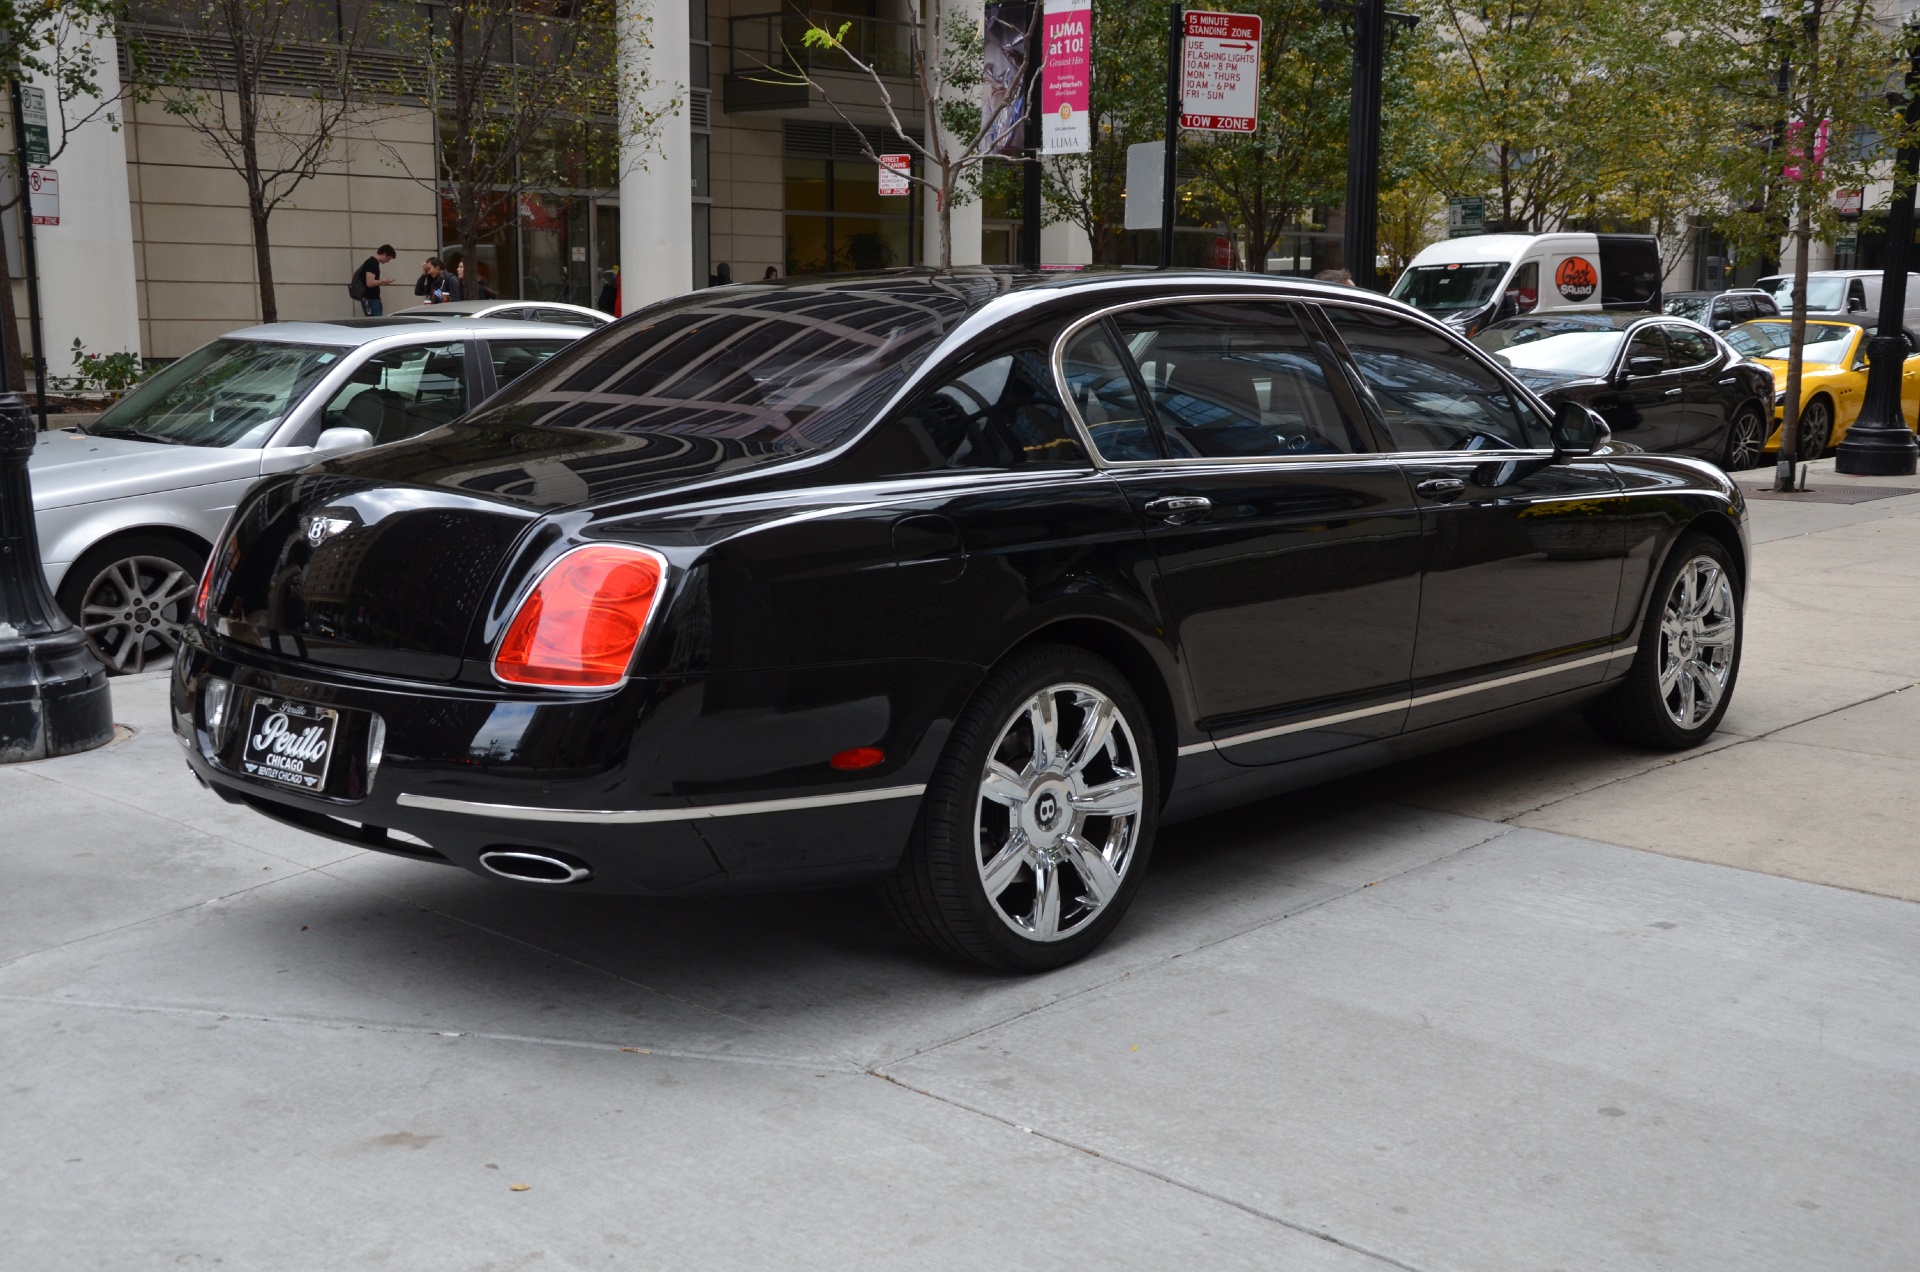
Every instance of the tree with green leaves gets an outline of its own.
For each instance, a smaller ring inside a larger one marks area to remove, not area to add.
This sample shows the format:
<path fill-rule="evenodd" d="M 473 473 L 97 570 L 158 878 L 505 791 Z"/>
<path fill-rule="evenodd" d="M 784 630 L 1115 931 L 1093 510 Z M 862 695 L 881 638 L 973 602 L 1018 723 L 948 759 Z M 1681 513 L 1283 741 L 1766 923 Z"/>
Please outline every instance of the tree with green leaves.
<path fill-rule="evenodd" d="M 1186 134 L 1182 145 L 1198 175 L 1201 199 L 1220 208 L 1241 235 L 1249 271 L 1264 273 L 1269 252 L 1282 232 L 1313 207 L 1339 203 L 1345 189 L 1351 56 L 1347 32 L 1313 0 L 1256 0 L 1245 9 L 1263 18 L 1257 131 L 1247 134 Z"/>
<path fill-rule="evenodd" d="M 435 173 L 413 177 L 446 201 L 462 257 L 478 280 L 478 241 L 517 217 L 523 196 L 536 189 L 587 184 L 618 185 L 621 155 L 643 155 L 658 138 L 664 120 L 685 106 L 678 93 L 658 105 L 653 71 L 646 57 L 618 57 L 622 23 L 639 28 L 623 33 L 639 48 L 648 50 L 651 19 L 647 6 L 618 0 L 578 0 L 539 8 L 518 0 L 453 0 L 432 7 L 403 5 L 381 26 L 381 43 L 399 57 L 401 70 L 385 91 L 430 110 L 442 130 Z"/>
<path fill-rule="evenodd" d="M 1832 439 L 1803 433 L 1800 402 L 1810 245 L 1814 239 L 1830 240 L 1842 230 L 1834 196 L 1841 189 L 1863 189 L 1884 174 L 1886 161 L 1905 140 L 1904 95 L 1888 95 L 1906 65 L 1906 34 L 1882 17 L 1874 0 L 1726 0 L 1708 5 L 1702 0 L 1688 32 L 1717 70 L 1706 83 L 1735 110 L 1740 128 L 1721 149 L 1720 185 L 1731 211 L 1721 227 L 1742 250 L 1759 253 L 1785 238 L 1791 245 L 1793 300 L 1776 489 L 1792 489 L 1795 457 L 1812 457 Z"/>
<path fill-rule="evenodd" d="M 120 129 L 118 69 L 107 62 L 98 49 L 100 37 L 112 35 L 120 6 L 110 0 L 0 0 L 0 62 L 4 62 L 6 86 L 38 79 L 48 84 L 49 164 L 57 163 L 72 134 L 84 127 L 102 124 L 116 131 Z M 4 251 L 0 251 L 0 330 L 4 335 L 4 379 L 9 391 L 25 392 L 25 360 L 21 354 L 11 275 Z M 22 217 L 30 215 L 19 180 L 17 155 L 5 156 L 13 175 L 12 192 L 0 200 L 0 217 L 17 210 Z"/>
<path fill-rule="evenodd" d="M 351 130 L 373 113 L 354 74 L 366 48 L 368 32 L 349 11 L 326 0 L 184 0 L 163 12 L 182 29 L 178 38 L 153 42 L 158 55 L 140 72 L 138 90 L 196 133 L 205 149 L 235 173 L 245 188 L 262 322 L 279 320 L 269 224 L 274 213 L 337 158 Z"/>

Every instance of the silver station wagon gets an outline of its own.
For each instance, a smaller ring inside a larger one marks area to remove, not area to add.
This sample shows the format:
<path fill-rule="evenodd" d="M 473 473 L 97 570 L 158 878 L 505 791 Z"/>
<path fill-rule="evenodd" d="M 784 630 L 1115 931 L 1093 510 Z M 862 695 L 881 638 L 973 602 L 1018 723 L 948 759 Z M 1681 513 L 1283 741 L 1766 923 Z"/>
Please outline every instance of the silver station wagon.
<path fill-rule="evenodd" d="M 263 325 L 232 332 L 172 363 L 90 424 L 42 434 L 29 464 L 38 532 L 48 585 L 112 672 L 139 672 L 171 657 L 193 600 L 210 544 L 243 492 L 262 475 L 298 469 L 321 458 L 411 438 L 453 420 L 587 332 L 588 328 L 486 318 L 424 320 L 395 316 Z"/>

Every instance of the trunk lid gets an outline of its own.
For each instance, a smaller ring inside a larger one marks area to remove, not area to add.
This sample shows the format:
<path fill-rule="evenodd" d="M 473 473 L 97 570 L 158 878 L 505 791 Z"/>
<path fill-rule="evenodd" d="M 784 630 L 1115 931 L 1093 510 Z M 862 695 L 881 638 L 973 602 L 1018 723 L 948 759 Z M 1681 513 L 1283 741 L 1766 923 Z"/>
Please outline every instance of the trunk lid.
<path fill-rule="evenodd" d="M 324 471 L 310 471 L 264 481 L 242 502 L 216 557 L 208 620 L 221 639 L 312 662 L 375 674 L 449 682 L 457 676 L 477 617 L 489 601 L 515 544 L 539 515 L 530 509 L 432 487 L 402 485 Z"/>

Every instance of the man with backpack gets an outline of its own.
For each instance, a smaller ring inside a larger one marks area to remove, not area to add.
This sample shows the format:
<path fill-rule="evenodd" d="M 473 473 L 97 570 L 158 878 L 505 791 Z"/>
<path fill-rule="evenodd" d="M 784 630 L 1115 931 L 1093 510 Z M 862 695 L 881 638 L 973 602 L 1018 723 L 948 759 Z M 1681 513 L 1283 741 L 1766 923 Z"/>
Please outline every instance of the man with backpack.
<path fill-rule="evenodd" d="M 381 286 L 394 284 L 395 280 L 383 277 L 383 267 L 394 259 L 396 254 L 392 246 L 384 244 L 363 262 L 349 283 L 349 296 L 361 304 L 363 315 L 376 318 L 384 313 L 379 290 Z"/>

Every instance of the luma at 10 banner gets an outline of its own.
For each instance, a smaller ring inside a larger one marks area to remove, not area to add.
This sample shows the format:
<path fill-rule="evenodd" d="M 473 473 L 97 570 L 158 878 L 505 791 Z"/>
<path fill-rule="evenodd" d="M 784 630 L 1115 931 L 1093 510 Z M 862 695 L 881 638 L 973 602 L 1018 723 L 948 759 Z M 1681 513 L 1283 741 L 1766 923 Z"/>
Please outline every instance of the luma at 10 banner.
<path fill-rule="evenodd" d="M 1091 75 L 1091 0 L 1044 0 L 1040 102 L 1042 111 L 1042 153 L 1052 154 L 1089 152 L 1091 145 L 1090 95 Z"/>

